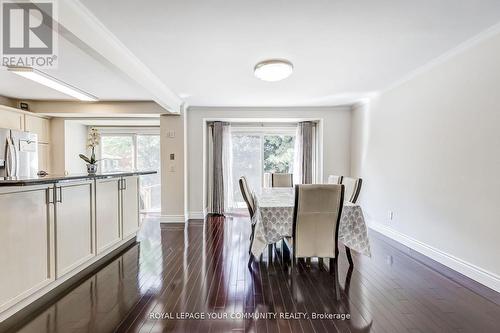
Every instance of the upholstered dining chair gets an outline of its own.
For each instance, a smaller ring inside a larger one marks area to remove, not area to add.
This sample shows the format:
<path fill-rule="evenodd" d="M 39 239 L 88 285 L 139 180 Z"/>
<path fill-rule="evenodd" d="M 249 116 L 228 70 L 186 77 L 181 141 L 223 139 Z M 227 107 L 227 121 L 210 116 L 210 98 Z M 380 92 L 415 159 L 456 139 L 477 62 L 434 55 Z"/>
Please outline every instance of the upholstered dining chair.
<path fill-rule="evenodd" d="M 329 175 L 328 178 L 327 183 L 330 184 L 341 184 L 343 176 L 333 175 Z"/>
<path fill-rule="evenodd" d="M 251 219 L 252 218 L 255 212 L 255 204 L 253 201 L 252 193 L 249 187 L 248 182 L 245 176 L 241 176 L 239 180 L 239 185 L 242 196 L 247 206 L 249 212 L 250 218 Z"/>
<path fill-rule="evenodd" d="M 324 258 L 330 258 L 330 272 L 334 269 L 337 273 L 338 245 L 338 237 L 340 221 L 343 205 L 344 185 L 338 184 L 307 184 L 307 185 L 295 185 L 295 201 L 292 236 L 292 246 L 293 248 L 292 267 L 295 263 L 297 258 L 309 258 L 313 257 Z"/>
<path fill-rule="evenodd" d="M 345 187 L 345 192 L 344 201 L 352 203 L 356 203 L 357 199 L 358 199 L 362 184 L 362 179 L 360 178 L 346 177 L 342 177 L 341 182 Z M 345 246 L 346 254 L 348 261 L 352 267 L 353 263 L 351 252 L 349 247 Z"/>
<path fill-rule="evenodd" d="M 271 187 L 293 187 L 293 174 L 287 173 L 272 173 L 271 176 Z"/>
<path fill-rule="evenodd" d="M 361 189 L 362 183 L 362 178 L 342 177 L 341 182 L 345 187 L 345 195 L 344 200 L 348 202 L 355 203 L 356 203 L 357 200 Z"/>
<path fill-rule="evenodd" d="M 239 185 L 242 196 L 247 206 L 249 213 L 251 225 L 250 243 L 249 248 L 249 254 L 251 254 L 251 248 L 253 243 L 255 226 L 253 222 L 253 216 L 255 213 L 256 207 L 252 193 L 248 184 L 248 182 L 245 176 L 241 176 L 239 180 Z"/>

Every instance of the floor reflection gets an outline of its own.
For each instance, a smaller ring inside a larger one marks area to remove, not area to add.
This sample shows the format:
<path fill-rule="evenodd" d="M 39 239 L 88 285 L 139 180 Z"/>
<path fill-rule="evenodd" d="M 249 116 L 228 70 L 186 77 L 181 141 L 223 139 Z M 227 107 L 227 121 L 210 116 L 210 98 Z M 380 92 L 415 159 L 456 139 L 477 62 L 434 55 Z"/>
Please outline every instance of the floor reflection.
<path fill-rule="evenodd" d="M 316 259 L 311 262 L 300 261 L 293 271 L 287 263 L 282 261 L 279 249 L 256 259 L 251 270 L 247 268 L 250 227 L 248 217 L 238 216 L 226 218 L 214 216 L 204 221 L 192 221 L 188 224 L 160 224 L 158 218 L 146 218 L 136 243 L 105 267 L 33 318 L 20 332 L 28 332 L 220 332 L 238 331 L 251 332 L 401 332 L 419 329 L 430 332 L 453 331 L 459 327 L 467 332 L 476 327 L 484 327 L 486 333 L 500 313 L 500 307 L 455 284 L 450 285 L 446 279 L 376 238 L 372 242 L 373 258 L 354 255 L 355 266 L 350 268 L 343 251 L 340 256 L 337 276 Z M 457 321 L 455 315 L 467 313 L 469 322 Z M 348 319 L 327 317 L 334 314 L 341 316 L 349 315 Z M 255 319 L 254 314 L 270 316 L 266 319 Z M 394 258 L 389 265 L 386 259 L 388 254 Z M 312 319 L 312 314 L 323 315 L 317 319 Z M 445 311 L 451 307 L 457 314 Z M 455 327 L 446 326 L 450 321 Z"/>
<path fill-rule="evenodd" d="M 236 329 L 251 332 L 263 327 L 285 331 L 318 329 L 327 331 L 334 327 L 333 321 L 318 321 L 320 327 L 310 320 L 286 320 L 282 318 L 273 318 L 267 321 L 243 318 L 241 314 L 264 313 L 274 314 L 304 312 L 349 312 L 349 302 L 334 303 L 333 277 L 324 269 L 316 265 L 299 267 L 301 274 L 289 275 L 289 267 L 279 260 L 279 253 L 274 253 L 270 259 L 265 254 L 252 270 L 247 269 L 249 229 L 245 218 L 228 218 L 213 216 L 207 222 L 193 221 L 186 228 L 179 224 L 159 224 L 157 218 L 149 218 L 145 220 L 136 244 L 128 249 L 120 256 L 49 307 L 23 328 L 20 332 L 63 332 L 164 331 L 187 332 L 209 329 L 216 332 Z M 186 319 L 163 320 L 153 317 L 166 314 L 176 317 L 180 314 L 205 314 L 205 320 Z M 344 286 L 344 293 L 348 294 L 349 278 Z M 207 313 L 214 317 L 208 319 Z"/>
<path fill-rule="evenodd" d="M 141 297 L 137 282 L 140 253 L 140 245 L 136 244 L 104 268 L 83 282 L 69 293 L 50 306 L 19 331 L 25 333 L 31 332 L 35 333 L 48 332 L 111 332 L 119 324 Z"/>

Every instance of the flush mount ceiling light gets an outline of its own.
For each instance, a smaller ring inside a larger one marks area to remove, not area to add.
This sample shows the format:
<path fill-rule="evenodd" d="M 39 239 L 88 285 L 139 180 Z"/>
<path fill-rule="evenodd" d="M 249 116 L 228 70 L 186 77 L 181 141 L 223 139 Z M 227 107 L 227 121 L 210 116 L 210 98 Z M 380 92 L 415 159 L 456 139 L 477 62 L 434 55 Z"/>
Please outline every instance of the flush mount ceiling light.
<path fill-rule="evenodd" d="M 273 59 L 260 62 L 254 66 L 254 75 L 258 78 L 265 81 L 273 82 L 282 80 L 286 78 L 292 74 L 293 70 L 293 65 L 290 61 L 282 59 Z"/>
<path fill-rule="evenodd" d="M 29 67 L 8 67 L 9 71 L 21 76 L 58 91 L 62 93 L 73 97 L 78 99 L 82 101 L 97 101 L 98 99 L 94 96 L 83 91 L 36 69 Z"/>

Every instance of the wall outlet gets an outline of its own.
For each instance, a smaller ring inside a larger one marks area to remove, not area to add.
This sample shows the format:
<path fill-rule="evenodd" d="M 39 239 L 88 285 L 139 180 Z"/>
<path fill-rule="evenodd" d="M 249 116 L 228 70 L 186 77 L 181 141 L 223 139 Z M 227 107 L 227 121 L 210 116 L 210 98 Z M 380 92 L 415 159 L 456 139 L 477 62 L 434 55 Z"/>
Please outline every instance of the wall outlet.
<path fill-rule="evenodd" d="M 172 165 L 169 167 L 169 171 L 171 172 L 175 172 L 175 167 L 176 166 Z"/>
<path fill-rule="evenodd" d="M 388 211 L 388 217 L 389 221 L 392 221 L 394 217 L 394 212 L 392 211 Z"/>

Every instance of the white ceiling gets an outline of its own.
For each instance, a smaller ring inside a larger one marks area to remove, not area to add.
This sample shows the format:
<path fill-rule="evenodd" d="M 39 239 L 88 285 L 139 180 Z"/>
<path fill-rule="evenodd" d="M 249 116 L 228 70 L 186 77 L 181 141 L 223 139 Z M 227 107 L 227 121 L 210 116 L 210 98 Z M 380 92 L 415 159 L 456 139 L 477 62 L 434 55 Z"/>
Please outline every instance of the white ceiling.
<path fill-rule="evenodd" d="M 96 96 L 103 101 L 128 100 L 151 100 L 149 93 L 104 60 L 89 51 L 74 41 L 70 42 L 61 36 L 58 40 L 58 69 L 43 69 L 42 71 L 56 78 Z M 0 95 L 20 99 L 47 100 L 74 100 L 73 98 L 10 72 L 3 67 L 0 71 Z"/>
<path fill-rule="evenodd" d="M 500 22 L 500 0 L 380 0 L 376 1 L 336 0 L 305 1 L 301 0 L 234 0 L 230 1 L 156 0 L 138 2 L 127 0 L 80 0 L 85 6 L 170 88 L 191 105 L 204 106 L 313 106 L 349 104 L 386 88 L 418 68 L 490 27 Z M 50 74 L 106 100 L 152 99 L 146 91 L 71 45 L 62 45 L 60 51 L 60 66 L 58 71 Z M 67 98 L 7 73 L 0 72 L 0 94 L 25 98 Z M 294 63 L 295 73 L 282 82 L 264 82 L 253 77 L 253 67 L 257 62 L 270 58 L 286 58 Z"/>

